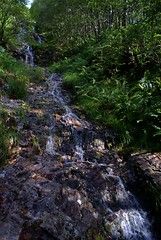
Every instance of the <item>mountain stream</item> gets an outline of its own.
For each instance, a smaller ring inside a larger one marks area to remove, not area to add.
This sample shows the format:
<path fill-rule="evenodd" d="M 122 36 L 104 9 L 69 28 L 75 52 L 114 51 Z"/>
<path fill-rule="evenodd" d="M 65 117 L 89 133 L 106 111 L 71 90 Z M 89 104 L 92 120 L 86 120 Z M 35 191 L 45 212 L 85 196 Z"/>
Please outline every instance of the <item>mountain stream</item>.
<path fill-rule="evenodd" d="M 97 240 L 101 239 L 106 240 L 150 240 L 154 239 L 151 229 L 152 227 L 147 214 L 142 208 L 132 193 L 126 189 L 122 180 L 124 163 L 111 146 L 111 136 L 99 126 L 94 125 L 84 119 L 79 112 L 68 105 L 69 99 L 62 87 L 62 78 L 57 74 L 48 74 L 48 78 L 42 85 L 34 85 L 30 86 L 30 97 L 28 100 L 28 107 L 23 120 L 17 120 L 18 129 L 20 136 L 19 151 L 9 164 L 0 170 L 0 240 L 50 240 L 54 239 L 63 240 L 67 239 L 88 240 Z M 10 109 L 24 106 L 24 102 L 13 100 L 10 103 Z M 3 102 L 4 105 L 9 103 Z"/>
<path fill-rule="evenodd" d="M 110 196 L 110 192 L 106 189 L 100 196 L 100 200 L 105 207 L 107 212 L 111 215 L 114 215 L 114 219 L 112 223 L 108 219 L 104 219 L 106 227 L 110 229 L 110 233 L 113 239 L 146 239 L 148 240 L 153 239 L 152 235 L 150 231 L 150 223 L 147 218 L 147 214 L 140 208 L 139 204 L 133 195 L 128 191 L 126 191 L 122 181 L 120 177 L 112 174 L 113 170 L 109 167 L 104 176 L 104 178 L 112 182 L 115 186 L 115 196 Z M 61 87 L 62 81 L 61 77 L 56 74 L 51 74 L 48 80 L 48 83 L 50 91 L 56 101 L 65 111 L 60 120 L 64 126 L 70 127 L 71 134 L 73 147 L 73 156 L 67 156 L 66 154 L 63 156 L 66 163 L 72 161 L 77 161 L 80 166 L 83 162 L 91 164 L 88 159 L 85 155 L 86 149 L 96 149 L 97 147 L 98 151 L 106 152 L 105 144 L 102 139 L 98 139 L 94 137 L 95 133 L 91 129 L 90 124 L 86 121 L 79 118 L 72 110 L 67 104 L 64 96 L 61 91 Z M 50 134 L 46 147 L 46 150 L 50 155 L 57 154 L 57 149 L 55 145 L 54 134 L 52 137 Z M 90 140 L 85 147 L 83 143 L 83 138 L 84 132 L 88 132 L 88 136 Z M 115 198 L 116 204 L 118 205 L 114 207 L 115 211 L 113 211 L 113 207 L 110 207 L 111 198 Z M 95 163 L 97 166 L 97 164 L 101 166 L 101 164 Z"/>

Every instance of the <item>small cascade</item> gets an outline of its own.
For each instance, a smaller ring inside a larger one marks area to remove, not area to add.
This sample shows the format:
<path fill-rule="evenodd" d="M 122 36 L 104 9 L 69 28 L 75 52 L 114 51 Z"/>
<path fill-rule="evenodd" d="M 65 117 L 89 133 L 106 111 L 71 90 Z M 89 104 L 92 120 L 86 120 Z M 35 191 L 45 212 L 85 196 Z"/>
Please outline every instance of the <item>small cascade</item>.
<path fill-rule="evenodd" d="M 72 110 L 67 104 L 61 92 L 61 88 L 62 80 L 58 75 L 54 74 L 52 74 L 48 80 L 48 84 L 50 85 L 52 95 L 61 106 L 65 109 L 65 113 L 62 117 L 61 121 L 63 125 L 70 127 L 75 145 L 75 149 L 74 156 L 75 158 L 76 156 L 77 160 L 83 160 L 84 153 L 83 146 L 82 141 L 83 143 L 82 137 L 82 133 L 83 129 L 88 128 L 88 124 L 87 122 L 80 119 L 79 118 L 77 115 L 72 112 Z"/>
<path fill-rule="evenodd" d="M 26 50 L 25 55 L 25 63 L 30 66 L 33 67 L 34 65 L 34 58 L 32 50 L 32 47 L 28 45 L 25 45 Z"/>
<path fill-rule="evenodd" d="M 105 143 L 99 135 L 91 130 L 89 123 L 84 120 L 80 119 L 72 110 L 67 104 L 67 100 L 63 95 L 61 91 L 61 87 L 62 81 L 61 77 L 56 74 L 52 74 L 47 81 L 50 93 L 56 101 L 65 112 L 60 118 L 59 121 L 68 129 L 70 129 L 72 141 L 70 138 L 69 142 L 65 142 L 66 147 L 68 148 L 68 143 L 70 146 L 70 142 L 74 143 L 73 156 L 70 155 L 72 151 L 67 155 L 62 149 L 61 157 L 66 164 L 77 163 L 77 166 L 81 166 L 84 164 L 88 164 L 92 167 L 93 166 L 106 166 L 106 173 L 102 173 L 103 178 L 108 184 L 101 190 L 100 195 L 100 203 L 102 206 L 104 212 L 105 210 L 104 224 L 107 231 L 112 237 L 112 239 L 119 240 L 154 240 L 153 236 L 150 230 L 151 229 L 151 225 L 147 217 L 147 213 L 141 208 L 139 204 L 135 198 L 130 192 L 126 190 L 120 177 L 114 175 L 113 170 L 110 165 L 106 162 L 102 164 L 102 163 L 95 162 L 89 158 L 85 156 L 88 147 L 91 151 L 95 151 L 101 154 L 107 151 Z M 46 152 L 50 154 L 57 154 L 57 150 L 55 144 L 54 130 L 55 126 L 55 121 L 52 128 L 51 125 L 51 135 L 48 137 L 46 145 Z M 84 132 L 87 132 L 88 138 L 87 143 L 84 143 Z"/>
<path fill-rule="evenodd" d="M 61 90 L 62 78 L 58 75 L 52 74 L 45 83 L 47 84 L 46 88 L 35 84 L 30 88 L 31 96 L 28 103 L 31 108 L 26 111 L 26 117 L 22 122 L 18 123 L 21 132 L 20 145 L 18 149 L 18 156 L 14 157 L 9 164 L 0 171 L 0 207 L 1 211 L 0 220 L 0 239 L 10 240 L 21 239 L 29 235 L 28 239 L 64 239 L 70 239 L 89 240 L 93 239 L 130 240 L 155 240 L 151 230 L 152 226 L 148 219 L 148 215 L 143 209 L 132 193 L 125 188 L 124 184 L 119 176 L 127 176 L 129 173 L 124 161 L 118 156 L 115 150 L 111 148 L 106 149 L 110 142 L 104 129 L 87 122 L 76 114 L 68 104 L 67 96 Z M 15 111 L 25 103 L 21 101 L 18 105 L 13 104 Z M 8 101 L 3 103 L 5 108 Z"/>
<path fill-rule="evenodd" d="M 80 130 L 79 132 L 79 129 L 71 128 L 73 139 L 74 137 L 75 147 L 74 157 L 79 160 L 82 161 L 84 157 L 84 151 L 82 145 L 83 147 L 83 135 L 82 137 L 83 132 Z"/>
<path fill-rule="evenodd" d="M 55 148 L 55 142 L 54 135 L 55 131 L 54 133 L 55 129 L 55 121 L 53 117 L 51 115 L 50 118 L 51 125 L 49 129 L 49 134 L 50 134 L 47 138 L 46 149 L 46 153 L 50 154 L 51 155 L 55 154 L 56 153 Z"/>
<path fill-rule="evenodd" d="M 20 48 L 18 50 L 17 57 L 23 61 L 28 65 L 32 67 L 34 66 L 34 56 L 32 48 L 26 41 L 26 36 L 29 34 L 24 28 L 20 28 L 20 31 L 18 35 L 18 39 L 20 42 Z M 35 34 L 35 31 L 33 27 L 33 33 L 29 33 L 31 34 L 33 35 L 31 36 L 35 36 L 35 40 L 40 44 L 42 43 L 42 40 L 40 36 L 38 35 L 40 34 Z"/>
<path fill-rule="evenodd" d="M 31 48 L 26 42 L 25 37 L 27 34 L 27 33 L 26 29 L 25 29 L 21 27 L 20 30 L 19 34 L 18 35 L 18 39 L 20 43 L 20 47 L 18 49 L 18 58 L 22 61 L 26 63 L 28 65 L 32 65 L 33 67 L 33 56 Z"/>
<path fill-rule="evenodd" d="M 38 43 L 41 44 L 42 44 L 42 40 L 39 34 L 37 34 L 37 37 L 36 35 Z"/>
<path fill-rule="evenodd" d="M 120 178 L 120 177 L 113 175 L 108 175 L 109 180 L 115 184 L 115 201 L 116 201 L 114 206 L 110 206 L 109 202 L 111 202 L 111 200 L 108 192 L 104 195 L 102 197 L 103 202 L 106 203 L 107 210 L 110 214 L 110 220 L 112 217 L 113 221 L 112 222 L 107 219 L 106 220 L 106 227 L 109 228 L 110 232 L 113 237 L 113 239 L 136 240 L 152 240 L 154 239 L 150 230 L 151 226 L 151 225 L 147 217 L 147 213 L 140 208 L 139 204 L 132 194 L 128 191 L 127 192 Z"/>
<path fill-rule="evenodd" d="M 51 135 L 49 136 L 48 137 L 48 138 L 46 146 L 46 151 L 47 153 L 52 155 L 55 154 L 54 145 L 54 139 Z"/>

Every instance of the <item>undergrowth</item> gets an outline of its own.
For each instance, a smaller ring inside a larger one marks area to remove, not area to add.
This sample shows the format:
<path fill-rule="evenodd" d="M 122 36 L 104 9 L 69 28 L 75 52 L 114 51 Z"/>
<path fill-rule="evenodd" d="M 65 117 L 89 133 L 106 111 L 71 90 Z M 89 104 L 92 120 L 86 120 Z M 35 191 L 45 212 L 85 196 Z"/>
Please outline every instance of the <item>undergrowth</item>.
<path fill-rule="evenodd" d="M 10 98 L 17 99 L 22 99 L 26 97 L 27 91 L 27 85 L 29 80 L 28 67 L 23 64 L 24 63 L 19 62 L 15 59 L 8 53 L 2 48 L 0 46 L 0 76 L 2 88 L 4 89 L 9 96 Z"/>
<path fill-rule="evenodd" d="M 15 130 L 15 121 L 14 117 L 10 115 L 10 113 L 6 110 L 8 109 L 3 109 L 1 105 L 0 108 L 0 166 L 4 165 L 6 163 L 10 156 L 12 147 L 16 145 L 18 140 L 18 135 L 16 131 Z"/>
<path fill-rule="evenodd" d="M 139 150 L 161 151 L 161 144 L 160 140 L 161 132 L 161 103 L 160 99 L 161 87 L 160 77 L 161 77 L 160 67 L 159 63 L 155 65 L 153 64 L 147 66 L 147 61 L 151 62 L 150 59 L 143 59 L 140 52 L 139 45 L 131 41 L 130 51 L 127 51 L 128 48 L 125 44 L 125 35 L 122 34 L 121 31 L 117 31 L 110 35 L 110 34 L 103 37 L 99 42 L 93 42 L 89 45 L 84 47 L 84 51 L 78 54 L 55 63 L 50 68 L 50 70 L 63 74 L 64 82 L 64 87 L 71 92 L 73 103 L 83 110 L 87 117 L 100 123 L 107 127 L 112 127 L 119 133 L 120 137 L 118 145 L 122 148 L 129 148 L 135 150 Z M 135 60 L 133 55 L 136 51 L 135 46 L 137 47 L 138 55 L 135 56 Z M 146 50 L 146 45 L 143 54 L 149 53 L 150 49 Z M 136 64 L 136 59 L 138 62 L 140 57 L 140 62 Z"/>
<path fill-rule="evenodd" d="M 6 95 L 11 99 L 26 99 L 28 91 L 28 86 L 31 81 L 37 83 L 41 82 L 44 78 L 44 73 L 43 69 L 38 67 L 32 68 L 17 60 L 10 55 L 4 48 L 0 47 L 0 96 Z M 0 106 L 0 165 L 5 164 L 10 157 L 11 151 L 12 146 L 16 145 L 18 137 L 17 134 L 16 127 L 11 124 L 8 124 L 7 119 L 12 119 L 13 116 L 8 115 L 7 111 Z M 19 112 L 23 112 L 23 109 L 19 109 Z"/>

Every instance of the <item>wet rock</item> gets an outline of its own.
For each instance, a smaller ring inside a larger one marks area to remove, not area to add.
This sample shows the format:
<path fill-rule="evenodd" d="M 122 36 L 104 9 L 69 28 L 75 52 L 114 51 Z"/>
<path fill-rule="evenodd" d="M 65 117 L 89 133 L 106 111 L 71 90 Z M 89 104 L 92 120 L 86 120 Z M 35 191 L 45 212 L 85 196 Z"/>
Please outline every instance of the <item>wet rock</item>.
<path fill-rule="evenodd" d="M 21 149 L 17 158 L 0 173 L 1 178 L 0 185 L 0 239 L 11 240 L 74 240 L 96 240 L 100 239 L 104 240 L 119 239 L 119 232 L 122 233 L 121 237 L 125 235 L 125 229 L 121 228 L 122 215 L 126 216 L 127 222 L 131 221 L 133 213 L 128 210 L 134 208 L 139 216 L 144 217 L 138 205 L 130 194 L 125 188 L 119 176 L 115 176 L 115 174 L 120 175 L 124 173 L 122 161 L 117 161 L 118 156 L 115 151 L 107 149 L 105 141 L 105 135 L 100 127 L 93 126 L 75 115 L 67 105 L 66 100 L 55 86 L 60 87 L 60 79 L 56 74 L 58 83 L 52 77 L 44 87 L 33 86 L 30 88 L 31 96 L 28 102 L 30 109 L 25 112 L 26 119 L 24 120 L 28 126 L 25 130 L 25 123 L 21 129 L 20 140 Z M 49 147 L 52 151 L 47 151 L 48 139 L 53 139 Z M 132 224 L 129 224 L 126 231 L 133 232 Z M 149 228 L 148 221 L 145 217 L 145 225 L 147 224 L 147 231 L 149 235 Z M 117 238 L 114 231 L 118 225 L 117 232 Z M 141 231 L 138 224 L 136 231 Z M 58 94 L 54 97 L 55 92 Z M 7 228 L 9 231 L 5 232 Z"/>
<path fill-rule="evenodd" d="M 161 183 L 160 185 L 161 179 L 161 156 L 160 154 L 156 154 L 146 153 L 148 154 L 144 154 L 133 156 L 132 156 L 130 160 L 132 164 L 135 169 L 136 174 L 138 174 L 138 178 L 140 175 L 140 177 L 145 179 L 155 185 L 160 189 L 161 189 Z"/>

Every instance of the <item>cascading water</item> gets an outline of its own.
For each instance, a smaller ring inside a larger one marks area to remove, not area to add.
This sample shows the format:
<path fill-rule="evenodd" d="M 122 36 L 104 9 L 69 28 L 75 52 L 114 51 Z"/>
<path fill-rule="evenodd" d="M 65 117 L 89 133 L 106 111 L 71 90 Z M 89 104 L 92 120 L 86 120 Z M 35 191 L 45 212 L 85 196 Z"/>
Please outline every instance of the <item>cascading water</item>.
<path fill-rule="evenodd" d="M 36 35 L 38 43 L 41 44 L 42 42 L 42 40 L 40 36 L 39 35 L 38 33 L 37 36 Z"/>
<path fill-rule="evenodd" d="M 21 46 L 18 50 L 18 57 L 28 65 L 33 66 L 34 64 L 33 54 L 32 51 L 31 47 L 27 44 L 25 40 L 25 36 L 27 35 L 27 31 L 23 28 L 20 28 L 20 31 L 18 35 L 18 38 L 20 42 L 20 46 Z"/>
<path fill-rule="evenodd" d="M 151 228 L 150 222 L 148 221 L 146 212 L 141 209 L 138 202 L 130 192 L 126 190 L 121 179 L 117 176 L 112 175 L 108 175 L 109 180 L 115 184 L 115 197 L 116 202 L 115 206 L 107 206 L 108 211 L 110 212 L 111 218 L 113 218 L 112 222 L 107 219 L 105 222 L 106 226 L 110 229 L 111 234 L 113 237 L 113 239 L 137 240 L 142 239 L 146 240 L 150 240 L 154 239 L 150 231 L 150 226 Z M 107 194 L 102 195 L 102 201 L 105 203 L 110 202 L 110 196 L 107 190 Z"/>
<path fill-rule="evenodd" d="M 51 92 L 53 96 L 60 105 L 65 109 L 65 113 L 62 117 L 61 122 L 66 126 L 70 126 L 72 134 L 75 144 L 75 148 L 74 157 L 75 157 L 80 160 L 83 160 L 84 151 L 82 145 L 83 140 L 82 139 L 82 132 L 84 128 L 88 128 L 88 124 L 86 121 L 82 121 L 77 115 L 73 113 L 70 107 L 68 106 L 67 105 L 62 95 L 61 90 L 62 79 L 55 74 L 52 74 L 50 78 L 48 79 L 48 83 L 51 88 Z M 54 81 L 52 80 L 56 79 L 56 81 Z"/>
<path fill-rule="evenodd" d="M 20 33 L 18 34 L 18 38 L 21 44 L 21 46 L 18 50 L 18 57 L 28 65 L 32 67 L 34 66 L 34 56 L 33 51 L 31 46 L 27 44 L 26 40 L 25 42 L 25 37 L 28 33 L 25 29 L 21 28 L 20 29 Z M 42 42 L 42 40 L 40 36 L 38 35 L 40 34 L 35 34 L 35 39 L 40 45 Z M 34 31 L 35 31 L 33 27 L 33 34 L 34 36 Z"/>
<path fill-rule="evenodd" d="M 53 154 L 57 153 L 55 151 L 55 141 L 53 136 L 54 134 L 55 125 L 55 121 L 50 115 L 50 119 L 51 125 L 49 129 L 50 135 L 49 137 L 48 135 L 46 147 L 46 152 L 49 154 Z"/>
<path fill-rule="evenodd" d="M 28 65 L 32 66 L 33 68 L 34 64 L 34 58 L 31 46 L 30 46 L 26 44 L 25 45 L 25 50 L 26 48 L 25 53 L 25 63 Z"/>
<path fill-rule="evenodd" d="M 111 185 L 114 186 L 115 192 L 112 191 L 108 188 L 103 190 L 101 195 L 100 200 L 102 204 L 105 208 L 107 213 L 104 221 L 106 229 L 111 233 L 112 239 L 117 240 L 121 239 L 128 240 L 153 240 L 154 238 L 150 230 L 151 229 L 151 225 L 147 217 L 147 213 L 142 209 L 137 201 L 133 195 L 128 191 L 126 191 L 120 177 L 113 175 L 113 170 L 109 167 L 105 178 L 109 180 Z M 89 136 L 91 132 L 89 129 L 89 123 L 81 119 L 75 114 L 73 113 L 71 108 L 67 104 L 64 96 L 61 91 L 61 87 L 62 81 L 61 77 L 56 74 L 52 74 L 47 81 L 50 93 L 56 101 L 65 111 L 64 115 L 61 118 L 61 123 L 65 126 L 70 128 L 72 137 L 74 141 L 74 153 L 70 160 L 75 160 L 81 163 L 85 162 L 91 163 L 85 157 L 86 148 L 84 150 L 84 143 L 83 134 L 84 130 L 88 131 Z M 52 129 L 51 126 L 51 134 L 48 138 L 46 146 L 46 152 L 49 154 L 58 154 L 55 144 L 54 133 L 55 121 Z M 97 139 L 97 134 L 92 134 L 92 142 L 88 144 L 90 148 L 97 148 L 102 151 L 105 151 L 105 144 L 99 139 Z M 68 157 L 64 155 L 64 160 L 68 162 Z M 114 197 L 115 199 L 115 205 L 112 204 Z M 51 123 L 53 120 L 51 118 Z"/>

